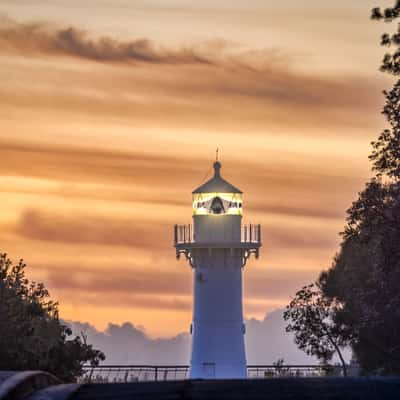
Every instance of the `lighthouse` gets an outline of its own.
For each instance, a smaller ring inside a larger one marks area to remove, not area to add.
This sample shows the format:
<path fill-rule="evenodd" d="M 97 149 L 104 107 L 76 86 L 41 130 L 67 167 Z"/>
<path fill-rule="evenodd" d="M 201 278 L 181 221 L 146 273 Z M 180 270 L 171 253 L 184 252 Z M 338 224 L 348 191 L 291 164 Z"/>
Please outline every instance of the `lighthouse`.
<path fill-rule="evenodd" d="M 200 378 L 209 379 L 233 379 L 246 377 L 246 359 L 244 339 L 245 327 L 243 320 L 242 291 L 242 273 L 248 259 L 253 253 L 257 259 L 261 245 L 261 225 L 242 225 L 243 205 L 243 192 L 221 177 L 221 164 L 217 159 L 214 164 L 214 176 L 192 192 L 193 225 L 175 225 L 174 236 L 174 243 L 177 259 L 184 255 L 192 269 L 194 294 L 192 323 L 190 329 L 192 341 L 190 377 L 194 379 Z"/>

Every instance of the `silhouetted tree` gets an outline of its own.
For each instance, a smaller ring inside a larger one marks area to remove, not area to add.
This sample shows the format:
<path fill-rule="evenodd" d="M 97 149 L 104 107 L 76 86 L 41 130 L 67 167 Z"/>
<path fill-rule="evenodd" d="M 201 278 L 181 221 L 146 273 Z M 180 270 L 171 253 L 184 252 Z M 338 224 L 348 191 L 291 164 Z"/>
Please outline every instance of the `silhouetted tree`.
<path fill-rule="evenodd" d="M 346 364 L 342 354 L 341 349 L 347 345 L 347 341 L 342 333 L 339 325 L 334 323 L 333 318 L 339 306 L 334 300 L 323 295 L 317 285 L 311 284 L 299 290 L 286 308 L 284 315 L 284 319 L 289 322 L 285 331 L 294 333 L 295 341 L 299 348 L 308 354 L 316 357 L 326 363 L 331 360 L 335 354 L 340 358 L 344 376 L 347 376 Z"/>
<path fill-rule="evenodd" d="M 325 296 L 341 303 L 342 307 L 336 310 L 334 320 L 337 325 L 344 327 L 342 331 L 343 339 L 351 343 L 354 353 L 364 372 L 369 373 L 396 374 L 400 373 L 400 214 L 399 183 L 383 183 L 381 179 L 376 178 L 367 184 L 366 189 L 360 194 L 359 198 L 348 211 L 347 225 L 342 235 L 343 239 L 340 250 L 329 270 L 321 274 L 319 281 Z"/>
<path fill-rule="evenodd" d="M 21 259 L 18 264 L 13 264 L 6 254 L 0 254 L 0 369 L 17 370 L 42 370 L 52 373 L 65 382 L 72 381 L 82 374 L 82 365 L 87 362 L 94 366 L 98 365 L 100 361 L 105 359 L 104 354 L 86 343 L 86 338 L 77 336 L 67 340 L 72 334 L 71 329 L 59 322 L 58 303 L 51 300 L 48 291 L 42 283 L 30 282 L 25 275 L 26 266 Z"/>
<path fill-rule="evenodd" d="M 385 54 L 381 67 L 382 72 L 388 72 L 394 75 L 400 75 L 400 53 L 399 49 L 400 45 L 400 27 L 398 26 L 396 32 L 392 34 L 384 33 L 381 38 L 381 45 L 393 48 L 396 48 L 391 52 Z M 372 12 L 371 18 L 375 20 L 383 20 L 388 23 L 392 22 L 400 17 L 400 0 L 396 0 L 393 7 L 388 7 L 383 9 L 378 7 L 373 9 Z"/>
<path fill-rule="evenodd" d="M 341 248 L 330 269 L 320 275 L 319 282 L 325 296 L 339 302 L 343 306 L 335 311 L 334 322 L 343 327 L 343 340 L 349 340 L 357 360 L 365 373 L 400 374 L 400 191 L 400 84 L 398 80 L 390 91 L 384 92 L 386 100 L 383 113 L 389 125 L 372 144 L 373 150 L 370 159 L 373 164 L 372 168 L 376 175 L 366 186 L 347 213 L 347 223 L 342 236 Z M 382 37 L 382 45 L 391 47 L 391 51 L 385 55 L 380 69 L 395 76 L 400 75 L 400 28 L 393 34 L 385 33 Z M 384 9 L 376 8 L 372 10 L 372 18 L 391 22 L 400 18 L 400 0 L 393 7 Z"/>

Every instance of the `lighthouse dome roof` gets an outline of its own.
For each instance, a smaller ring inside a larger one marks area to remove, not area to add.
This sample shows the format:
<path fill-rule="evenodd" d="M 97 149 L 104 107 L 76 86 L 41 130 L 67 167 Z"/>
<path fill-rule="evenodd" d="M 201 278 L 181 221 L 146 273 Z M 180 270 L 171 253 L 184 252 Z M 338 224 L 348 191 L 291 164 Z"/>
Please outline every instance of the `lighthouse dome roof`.
<path fill-rule="evenodd" d="M 214 164 L 214 176 L 209 180 L 200 186 L 192 192 L 193 194 L 202 193 L 241 193 L 243 192 L 222 178 L 220 174 L 221 164 L 218 160 Z"/>

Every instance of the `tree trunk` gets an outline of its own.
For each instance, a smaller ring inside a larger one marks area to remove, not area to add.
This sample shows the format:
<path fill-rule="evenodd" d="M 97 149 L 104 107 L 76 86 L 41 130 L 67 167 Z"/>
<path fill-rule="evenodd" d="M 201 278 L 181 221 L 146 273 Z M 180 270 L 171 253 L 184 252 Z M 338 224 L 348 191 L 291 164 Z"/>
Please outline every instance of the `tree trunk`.
<path fill-rule="evenodd" d="M 330 336 L 328 336 L 338 355 L 340 359 L 342 365 L 343 375 L 345 377 L 347 377 L 348 376 L 347 371 L 347 366 L 340 350 L 340 349 L 335 342 Z"/>
<path fill-rule="evenodd" d="M 345 360 L 344 360 L 339 348 L 336 345 L 335 347 L 342 364 L 343 373 L 344 377 L 346 377 L 348 376 L 347 371 L 347 366 L 345 362 Z"/>

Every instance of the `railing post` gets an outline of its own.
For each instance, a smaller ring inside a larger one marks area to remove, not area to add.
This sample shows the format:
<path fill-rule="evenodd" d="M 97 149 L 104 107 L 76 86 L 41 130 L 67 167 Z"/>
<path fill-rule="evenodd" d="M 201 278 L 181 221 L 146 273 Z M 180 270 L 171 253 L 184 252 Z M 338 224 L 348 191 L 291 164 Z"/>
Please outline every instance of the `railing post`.
<path fill-rule="evenodd" d="M 258 243 L 261 243 L 261 226 L 259 223 L 258 228 Z"/>
<path fill-rule="evenodd" d="M 250 224 L 249 227 L 250 231 L 250 235 L 248 236 L 250 236 L 249 241 L 251 244 L 252 240 L 252 224 Z"/>
<path fill-rule="evenodd" d="M 174 229 L 174 244 L 176 245 L 178 242 L 178 228 L 177 224 L 175 224 Z"/>
<path fill-rule="evenodd" d="M 155 371 L 154 378 L 155 376 L 155 381 L 158 381 L 158 366 L 155 366 Z"/>

